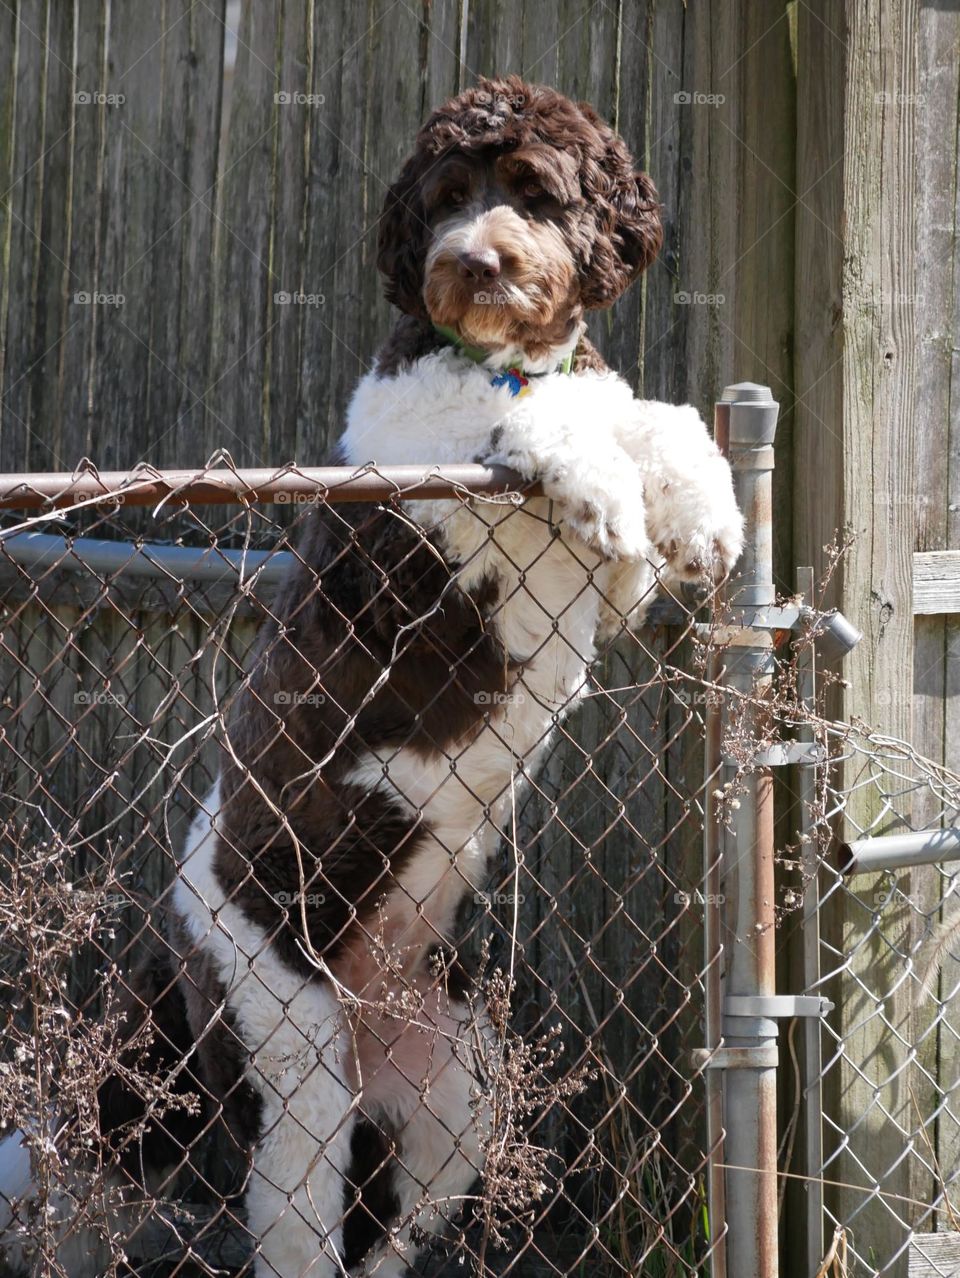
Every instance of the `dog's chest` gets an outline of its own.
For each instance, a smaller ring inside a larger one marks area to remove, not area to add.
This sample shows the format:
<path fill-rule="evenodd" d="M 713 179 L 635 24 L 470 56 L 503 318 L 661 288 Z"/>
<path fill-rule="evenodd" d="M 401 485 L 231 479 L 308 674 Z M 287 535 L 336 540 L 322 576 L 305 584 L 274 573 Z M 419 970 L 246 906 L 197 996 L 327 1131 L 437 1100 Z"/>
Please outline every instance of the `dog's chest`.
<path fill-rule="evenodd" d="M 547 498 L 530 499 L 521 506 L 478 498 L 468 502 L 409 502 L 405 512 L 420 526 L 433 529 L 459 587 L 467 593 L 495 583 L 497 596 L 487 612 L 487 626 L 499 639 L 512 673 L 507 686 L 478 691 L 478 720 L 484 724 L 471 741 L 457 750 L 454 775 L 448 758 L 438 756 L 435 765 L 401 749 L 388 764 L 392 786 L 451 834 L 474 827 L 477 812 L 506 794 L 520 759 L 531 772 L 553 728 L 579 701 L 594 646 L 605 567 L 595 553 L 557 526 L 556 513 Z M 409 371 L 394 378 L 367 377 L 360 383 L 350 408 L 348 429 L 341 444 L 350 464 L 374 461 L 380 464 L 470 462 L 495 450 L 498 426 L 519 421 L 532 438 L 555 432 L 558 419 L 581 421 L 585 435 L 602 427 L 590 414 L 601 415 L 630 390 L 617 380 L 551 375 L 536 382 L 530 394 L 516 399 L 506 387 L 491 385 L 491 377 L 448 352 L 422 359 Z M 371 759 L 371 779 L 383 770 Z"/>

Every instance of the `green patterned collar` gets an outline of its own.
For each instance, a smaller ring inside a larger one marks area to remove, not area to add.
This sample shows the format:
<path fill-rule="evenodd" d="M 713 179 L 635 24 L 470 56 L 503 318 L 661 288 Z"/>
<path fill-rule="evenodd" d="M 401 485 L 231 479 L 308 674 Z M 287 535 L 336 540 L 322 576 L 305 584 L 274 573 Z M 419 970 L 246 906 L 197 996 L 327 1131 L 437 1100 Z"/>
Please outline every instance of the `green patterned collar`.
<path fill-rule="evenodd" d="M 489 356 L 489 352 L 464 342 L 454 329 L 446 325 L 434 324 L 434 329 L 462 355 L 477 365 L 482 365 Z M 511 364 L 501 371 L 505 374 L 512 374 L 521 379 L 546 375 L 542 373 L 525 373 L 521 365 Z M 561 360 L 553 371 L 570 374 L 572 370 L 575 353 L 575 348 Z"/>

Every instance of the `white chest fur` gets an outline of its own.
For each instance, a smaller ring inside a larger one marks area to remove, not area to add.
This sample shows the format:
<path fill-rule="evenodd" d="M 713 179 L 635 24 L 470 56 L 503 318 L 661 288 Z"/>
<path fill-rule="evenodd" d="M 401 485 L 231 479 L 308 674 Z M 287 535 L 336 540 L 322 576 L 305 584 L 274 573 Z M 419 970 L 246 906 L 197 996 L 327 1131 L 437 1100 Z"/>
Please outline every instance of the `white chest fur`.
<path fill-rule="evenodd" d="M 508 810 L 519 765 L 531 773 L 555 726 L 580 701 L 594 647 L 604 588 L 611 567 L 570 532 L 557 529 L 560 514 L 547 498 L 534 498 L 521 508 L 482 501 L 411 503 L 407 512 L 422 526 L 435 528 L 463 589 L 492 576 L 499 582 L 499 602 L 492 621 L 515 671 L 505 694 L 489 689 L 487 726 L 449 758 L 440 754 L 431 762 L 402 748 L 386 757 L 372 752 L 350 775 L 365 786 L 384 785 L 424 815 L 449 854 L 458 854 L 490 812 L 498 825 Z M 605 437 L 615 439 L 615 424 L 637 413 L 629 386 L 614 375 L 548 375 L 531 381 L 531 391 L 519 399 L 491 383 L 492 374 L 451 351 L 425 357 L 401 375 L 383 379 L 370 375 L 361 382 L 352 401 L 343 446 L 349 464 L 378 464 L 470 462 L 495 450 L 497 436 L 511 430 L 532 441 L 582 433 L 585 456 Z"/>

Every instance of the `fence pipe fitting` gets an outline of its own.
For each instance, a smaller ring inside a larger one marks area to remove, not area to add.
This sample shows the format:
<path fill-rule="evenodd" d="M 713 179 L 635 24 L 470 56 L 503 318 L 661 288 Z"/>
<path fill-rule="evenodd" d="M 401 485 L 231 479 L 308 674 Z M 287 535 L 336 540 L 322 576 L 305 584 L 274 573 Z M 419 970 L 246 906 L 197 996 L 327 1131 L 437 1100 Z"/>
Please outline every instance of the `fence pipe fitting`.
<path fill-rule="evenodd" d="M 777 1022 L 761 1015 L 731 1015 L 724 1009 L 723 1046 L 737 1054 L 736 1067 L 723 1068 L 728 1272 L 739 1278 L 776 1278 L 778 1271 L 777 1118 Z M 746 625 L 737 629 L 738 614 L 774 603 L 772 563 L 772 477 L 778 406 L 767 387 L 746 383 L 725 388 L 721 403 L 729 406 L 729 456 L 738 502 L 745 518 L 745 548 L 727 595 L 733 623 L 724 653 L 724 684 L 729 691 L 723 710 L 724 730 L 729 730 L 735 713 L 746 728 L 764 729 L 761 702 L 771 686 L 774 641 L 771 632 Z M 725 945 L 724 996 L 752 999 L 775 996 L 774 835 L 773 786 L 770 766 L 756 765 L 738 778 L 734 761 L 725 761 L 721 773 L 724 783 L 737 781 L 736 800 L 719 832 L 723 871 Z"/>
<path fill-rule="evenodd" d="M 941 829 L 874 837 L 867 837 L 840 845 L 839 869 L 848 876 L 886 871 L 895 871 L 915 866 L 954 862 L 960 860 L 960 827 L 950 827 Z"/>

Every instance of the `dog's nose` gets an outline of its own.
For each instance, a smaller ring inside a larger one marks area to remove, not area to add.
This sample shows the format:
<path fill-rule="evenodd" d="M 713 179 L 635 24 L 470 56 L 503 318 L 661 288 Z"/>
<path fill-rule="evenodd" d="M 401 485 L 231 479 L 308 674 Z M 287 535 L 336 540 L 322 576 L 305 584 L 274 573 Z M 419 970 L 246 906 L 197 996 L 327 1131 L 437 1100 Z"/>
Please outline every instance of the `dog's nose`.
<path fill-rule="evenodd" d="M 459 263 L 459 275 L 466 280 L 473 279 L 479 281 L 484 280 L 489 281 L 497 278 L 501 272 L 500 257 L 494 249 L 488 249 L 473 253 L 460 254 L 458 259 Z"/>

